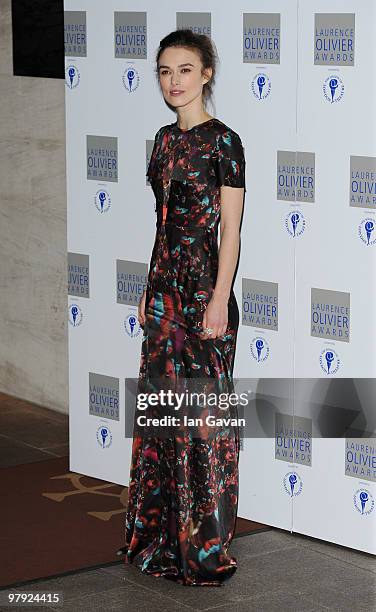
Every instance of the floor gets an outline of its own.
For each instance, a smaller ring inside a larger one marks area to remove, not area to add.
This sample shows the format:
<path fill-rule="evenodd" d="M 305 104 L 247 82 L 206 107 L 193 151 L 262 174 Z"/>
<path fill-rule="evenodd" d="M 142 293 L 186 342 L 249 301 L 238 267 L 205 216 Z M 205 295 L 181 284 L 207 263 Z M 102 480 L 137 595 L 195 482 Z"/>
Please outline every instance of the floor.
<path fill-rule="evenodd" d="M 37 580 L 13 592 L 41 591 L 58 592 L 63 596 L 63 610 L 107 610 L 183 612 L 187 610 L 212 610 L 238 612 L 250 611 L 271 612 L 287 609 L 292 612 L 301 612 L 329 610 L 367 612 L 376 611 L 376 559 L 370 555 L 278 529 L 236 538 L 230 547 L 239 564 L 236 574 L 222 588 L 206 587 L 185 587 L 160 578 L 145 576 L 136 568 L 126 566 L 121 562 L 90 570 L 86 570 L 47 580 Z M 37 461 L 54 456 L 65 456 L 68 452 L 68 417 L 45 408 L 0 393 L 0 467 Z M 61 605 L 32 606 L 33 610 L 50 609 Z M 4 609 L 1 604 L 5 591 L 0 593 L 0 609 Z"/>

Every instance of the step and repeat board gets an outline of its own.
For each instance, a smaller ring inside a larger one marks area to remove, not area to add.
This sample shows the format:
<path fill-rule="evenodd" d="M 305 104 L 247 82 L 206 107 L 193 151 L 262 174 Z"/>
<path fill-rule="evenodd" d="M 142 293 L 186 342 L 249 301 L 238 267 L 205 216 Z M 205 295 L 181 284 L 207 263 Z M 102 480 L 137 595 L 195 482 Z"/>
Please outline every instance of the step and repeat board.
<path fill-rule="evenodd" d="M 374 111 L 376 99 L 376 8 L 373 0 L 293 0 L 289 2 L 252 0 L 234 0 L 229 8 L 213 0 L 121 2 L 113 0 L 64 0 L 65 46 L 66 130 L 69 358 L 70 470 L 128 486 L 131 440 L 127 426 L 128 380 L 138 378 L 143 330 L 137 320 L 137 306 L 146 284 L 156 225 L 154 195 L 145 175 L 157 130 L 176 119 L 158 88 L 155 59 L 160 40 L 174 29 L 187 27 L 213 38 L 219 57 L 213 104 L 207 110 L 240 134 L 246 156 L 246 188 L 239 263 L 234 288 L 241 315 L 234 371 L 235 388 L 248 393 L 240 457 L 240 493 L 238 513 L 242 517 L 376 554 L 376 418 L 375 414 L 376 332 L 376 119 Z"/>

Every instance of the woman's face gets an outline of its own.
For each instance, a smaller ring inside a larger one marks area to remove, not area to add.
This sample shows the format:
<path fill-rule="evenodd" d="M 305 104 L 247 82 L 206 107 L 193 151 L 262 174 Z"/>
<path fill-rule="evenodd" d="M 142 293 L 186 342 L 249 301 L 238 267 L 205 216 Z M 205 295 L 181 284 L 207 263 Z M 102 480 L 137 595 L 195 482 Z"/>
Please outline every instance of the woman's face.
<path fill-rule="evenodd" d="M 209 80 L 212 71 L 209 68 L 206 76 L 202 74 L 202 65 L 201 60 L 197 52 L 183 47 L 167 47 L 161 54 L 159 60 L 159 81 L 163 95 L 167 103 L 174 107 L 183 107 L 187 105 L 196 98 L 202 96 L 202 89 L 204 84 Z"/>

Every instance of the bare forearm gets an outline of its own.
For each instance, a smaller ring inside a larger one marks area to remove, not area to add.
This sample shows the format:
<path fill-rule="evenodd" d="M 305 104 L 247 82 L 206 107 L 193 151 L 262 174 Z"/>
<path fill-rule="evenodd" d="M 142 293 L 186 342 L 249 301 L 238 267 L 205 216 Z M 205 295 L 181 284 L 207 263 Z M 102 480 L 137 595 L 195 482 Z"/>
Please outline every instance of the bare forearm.
<path fill-rule="evenodd" d="M 240 241 L 239 229 L 235 227 L 226 227 L 221 234 L 221 238 L 219 250 L 219 264 L 217 278 L 214 292 L 214 296 L 228 300 L 230 293 L 234 274 L 238 258 Z"/>

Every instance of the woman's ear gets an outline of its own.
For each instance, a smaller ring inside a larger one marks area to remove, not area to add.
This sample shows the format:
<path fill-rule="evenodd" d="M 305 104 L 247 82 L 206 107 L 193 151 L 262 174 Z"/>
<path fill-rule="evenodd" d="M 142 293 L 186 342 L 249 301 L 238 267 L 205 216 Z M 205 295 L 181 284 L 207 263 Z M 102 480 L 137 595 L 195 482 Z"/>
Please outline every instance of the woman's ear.
<path fill-rule="evenodd" d="M 211 77 L 212 77 L 212 73 L 213 71 L 211 67 L 209 67 L 203 71 L 203 75 L 206 79 L 203 84 L 204 84 L 210 81 Z"/>

